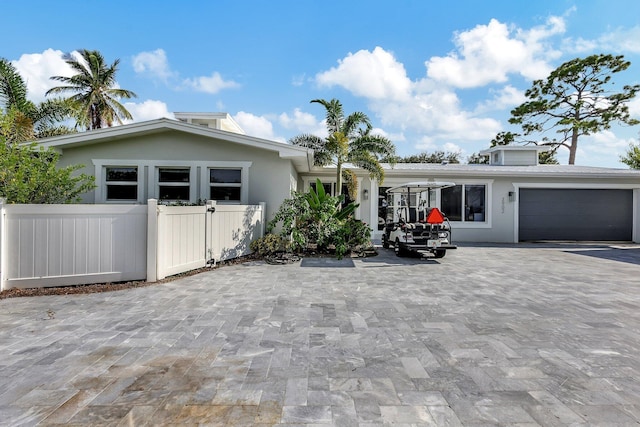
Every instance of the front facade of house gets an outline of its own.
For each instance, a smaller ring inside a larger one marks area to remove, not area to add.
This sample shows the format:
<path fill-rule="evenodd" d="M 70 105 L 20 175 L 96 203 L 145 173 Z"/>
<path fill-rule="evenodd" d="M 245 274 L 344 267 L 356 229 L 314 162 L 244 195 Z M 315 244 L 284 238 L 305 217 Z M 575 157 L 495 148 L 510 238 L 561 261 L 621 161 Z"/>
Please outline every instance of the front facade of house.
<path fill-rule="evenodd" d="M 451 220 L 454 242 L 512 242 L 535 240 L 624 241 L 640 242 L 640 172 L 631 170 L 537 164 L 539 147 L 501 146 L 482 152 L 491 159 L 488 165 L 430 164 L 398 164 L 385 167 L 385 181 L 380 185 L 365 172 L 357 170 L 359 189 L 355 199 L 360 205 L 356 213 L 358 218 L 371 225 L 375 237 L 380 237 L 385 214 L 386 189 L 411 181 L 433 180 L 454 182 L 457 186 L 437 191 L 433 196 L 436 204 Z M 54 148 L 62 153 L 60 165 L 83 164 L 85 173 L 96 176 L 97 189 L 84 197 L 85 203 L 144 203 L 151 198 L 172 202 L 194 202 L 213 198 L 221 203 L 252 204 L 266 202 L 268 220 L 293 190 L 306 191 L 319 177 L 328 191 L 335 192 L 335 168 L 313 168 L 313 152 L 304 148 L 247 136 L 228 115 L 219 113 L 176 113 L 178 120 L 162 119 L 43 140 L 41 145 Z"/>
<path fill-rule="evenodd" d="M 149 199 L 157 199 L 169 204 L 177 202 L 192 203 L 209 199 L 217 200 L 222 204 L 255 204 L 266 202 L 267 216 L 271 218 L 284 199 L 297 189 L 300 173 L 309 171 L 313 163 L 312 153 L 303 148 L 247 136 L 236 131 L 222 130 L 221 122 L 229 122 L 237 127 L 230 117 L 218 118 L 214 115 L 196 122 L 162 119 L 52 138 L 41 141 L 43 146 L 57 149 L 61 153 L 60 166 L 81 164 L 85 167 L 80 171 L 95 176 L 97 188 L 84 196 L 83 203 L 130 204 L 143 204 Z"/>

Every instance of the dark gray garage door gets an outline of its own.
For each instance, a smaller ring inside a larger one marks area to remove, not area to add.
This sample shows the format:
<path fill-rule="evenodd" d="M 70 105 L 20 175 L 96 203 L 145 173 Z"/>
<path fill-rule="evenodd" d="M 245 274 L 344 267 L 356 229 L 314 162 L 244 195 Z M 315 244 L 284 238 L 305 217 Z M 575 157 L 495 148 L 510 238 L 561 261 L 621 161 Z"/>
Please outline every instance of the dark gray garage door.
<path fill-rule="evenodd" d="M 535 189 L 520 189 L 519 196 L 519 241 L 542 240 L 565 240 L 588 241 L 608 240 L 613 241 L 630 241 L 632 238 L 633 190 L 587 189 Z"/>

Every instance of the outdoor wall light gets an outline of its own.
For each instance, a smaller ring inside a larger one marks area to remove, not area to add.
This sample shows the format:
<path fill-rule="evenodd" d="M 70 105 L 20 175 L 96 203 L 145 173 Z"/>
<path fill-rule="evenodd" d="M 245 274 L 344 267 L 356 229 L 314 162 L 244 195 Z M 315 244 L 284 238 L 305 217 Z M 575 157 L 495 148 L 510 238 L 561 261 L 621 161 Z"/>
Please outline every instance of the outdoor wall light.
<path fill-rule="evenodd" d="M 369 192 L 368 189 L 364 189 L 363 192 L 363 198 L 364 200 L 368 200 L 369 196 Z"/>
<path fill-rule="evenodd" d="M 515 202 L 516 200 L 516 196 L 514 191 L 510 191 L 509 190 L 508 195 L 509 202 Z"/>

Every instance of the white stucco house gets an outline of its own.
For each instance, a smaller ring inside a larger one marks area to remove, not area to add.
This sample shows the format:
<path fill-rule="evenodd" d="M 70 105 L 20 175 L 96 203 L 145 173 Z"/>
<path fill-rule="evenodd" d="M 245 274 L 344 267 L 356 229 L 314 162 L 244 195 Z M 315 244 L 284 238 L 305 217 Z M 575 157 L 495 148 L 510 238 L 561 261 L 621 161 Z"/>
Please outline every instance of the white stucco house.
<path fill-rule="evenodd" d="M 60 165 L 83 164 L 85 173 L 95 175 L 97 188 L 84 196 L 84 203 L 125 203 L 140 204 L 151 198 L 194 202 L 213 198 L 220 203 L 254 204 L 266 202 L 268 220 L 293 190 L 306 191 L 319 177 L 328 190 L 335 191 L 335 169 L 313 167 L 313 151 L 304 148 L 249 136 L 225 113 L 175 113 L 176 120 L 166 118 L 40 140 L 41 145 L 54 148 L 61 153 Z M 513 242 L 537 240 L 616 241 L 640 242 L 640 171 L 563 165 L 537 165 L 539 147 L 517 146 L 501 146 L 482 151 L 491 161 L 484 165 L 440 164 L 407 164 L 385 165 L 386 178 L 381 186 L 364 171 L 359 171 L 358 218 L 371 225 L 377 238 L 382 234 L 379 224 L 381 201 L 386 189 L 409 181 L 430 180 L 453 181 L 457 186 L 438 191 L 434 196 L 437 205 L 451 220 L 454 240 L 460 242 Z"/>

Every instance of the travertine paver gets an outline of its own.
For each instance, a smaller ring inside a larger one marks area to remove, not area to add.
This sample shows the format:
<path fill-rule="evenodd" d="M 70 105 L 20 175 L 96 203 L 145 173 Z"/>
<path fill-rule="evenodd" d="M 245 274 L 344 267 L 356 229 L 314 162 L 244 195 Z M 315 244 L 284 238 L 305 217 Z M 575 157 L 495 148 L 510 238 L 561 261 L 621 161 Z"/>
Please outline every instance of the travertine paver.
<path fill-rule="evenodd" d="M 440 260 L 396 257 L 383 249 L 378 257 L 350 260 L 307 259 L 293 265 L 273 266 L 258 262 L 229 266 L 161 285 L 102 294 L 20 298 L 0 301 L 0 425 L 35 425 L 330 425 L 353 426 L 404 425 L 473 426 L 637 426 L 640 422 L 640 248 L 634 245 L 465 245 Z"/>

